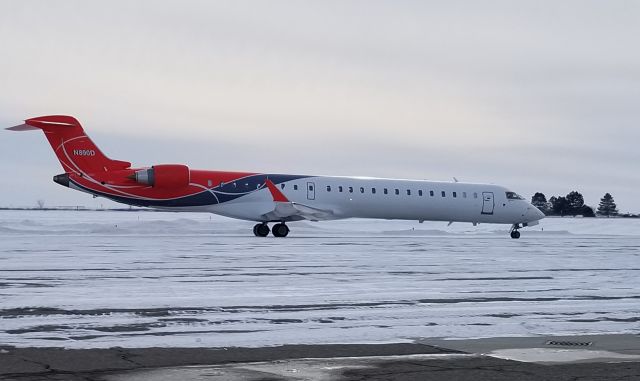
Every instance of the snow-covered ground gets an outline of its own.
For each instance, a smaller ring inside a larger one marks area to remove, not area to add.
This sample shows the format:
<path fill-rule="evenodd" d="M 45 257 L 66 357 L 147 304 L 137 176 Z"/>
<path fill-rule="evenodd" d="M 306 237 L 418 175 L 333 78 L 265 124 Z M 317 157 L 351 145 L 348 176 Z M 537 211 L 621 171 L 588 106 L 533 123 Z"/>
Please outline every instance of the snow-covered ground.
<path fill-rule="evenodd" d="M 291 236 L 285 239 L 252 237 L 251 223 L 204 214 L 137 212 L 0 211 L 0 344 L 22 346 L 106 347 L 185 346 L 255 346 L 301 343 L 399 342 L 424 337 L 461 338 L 550 334 L 638 333 L 640 320 L 640 220 L 621 219 L 545 219 L 540 226 L 523 230 L 521 240 L 509 239 L 506 226 L 433 223 L 352 220 L 320 223 L 293 223 Z"/>

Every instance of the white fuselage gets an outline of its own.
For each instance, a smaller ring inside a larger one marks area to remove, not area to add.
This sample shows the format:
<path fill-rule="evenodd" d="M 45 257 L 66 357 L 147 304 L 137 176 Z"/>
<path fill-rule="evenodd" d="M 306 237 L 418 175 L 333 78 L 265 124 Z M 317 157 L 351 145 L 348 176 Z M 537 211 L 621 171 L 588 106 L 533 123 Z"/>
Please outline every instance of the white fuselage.
<path fill-rule="evenodd" d="M 278 189 L 292 202 L 323 210 L 333 211 L 331 219 L 362 218 L 483 223 L 530 224 L 545 217 L 542 213 L 528 202 L 520 198 L 507 197 L 509 190 L 501 186 L 485 184 L 368 178 L 315 176 L 288 181 L 278 185 Z M 196 208 L 200 211 L 207 211 L 230 217 L 260 222 L 262 215 L 273 209 L 273 199 L 268 189 L 251 192 L 239 199 L 221 204 Z M 242 180 L 238 179 L 238 186 L 242 187 Z"/>

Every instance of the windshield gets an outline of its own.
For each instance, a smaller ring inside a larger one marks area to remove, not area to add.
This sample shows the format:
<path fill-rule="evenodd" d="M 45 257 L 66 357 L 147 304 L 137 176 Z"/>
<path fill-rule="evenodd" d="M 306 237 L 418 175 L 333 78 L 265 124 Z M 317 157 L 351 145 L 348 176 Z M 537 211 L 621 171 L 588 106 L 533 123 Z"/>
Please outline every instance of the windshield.
<path fill-rule="evenodd" d="M 512 192 L 506 192 L 506 198 L 509 200 L 524 200 L 524 198 L 517 194 L 518 193 Z"/>

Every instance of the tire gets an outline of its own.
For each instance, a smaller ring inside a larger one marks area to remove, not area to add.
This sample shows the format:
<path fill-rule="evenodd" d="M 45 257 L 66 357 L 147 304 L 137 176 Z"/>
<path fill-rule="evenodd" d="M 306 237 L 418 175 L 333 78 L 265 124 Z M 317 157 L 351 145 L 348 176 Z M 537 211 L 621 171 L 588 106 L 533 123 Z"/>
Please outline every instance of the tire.
<path fill-rule="evenodd" d="M 284 224 L 283 223 L 279 223 L 279 224 L 274 225 L 272 231 L 274 236 L 277 237 L 285 237 L 287 236 L 289 232 L 289 228 Z"/>
<path fill-rule="evenodd" d="M 270 230 L 267 224 L 258 224 L 253 227 L 254 234 L 258 237 L 267 237 L 270 231 Z"/>
<path fill-rule="evenodd" d="M 511 238 L 515 239 L 519 239 L 520 237 L 520 232 L 516 230 L 515 230 L 511 232 Z"/>

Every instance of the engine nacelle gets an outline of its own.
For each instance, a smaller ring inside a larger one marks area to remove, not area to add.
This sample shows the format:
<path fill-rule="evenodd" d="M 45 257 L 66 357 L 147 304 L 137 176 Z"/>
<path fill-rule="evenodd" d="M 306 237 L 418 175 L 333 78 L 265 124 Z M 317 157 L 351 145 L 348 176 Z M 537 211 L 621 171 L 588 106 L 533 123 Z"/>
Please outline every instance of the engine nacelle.
<path fill-rule="evenodd" d="M 166 164 L 162 165 L 155 165 L 150 168 L 136 171 L 134 175 L 134 180 L 139 183 L 150 185 L 157 188 L 179 188 L 188 186 L 190 182 L 190 171 L 188 167 L 184 165 L 174 164 Z"/>

